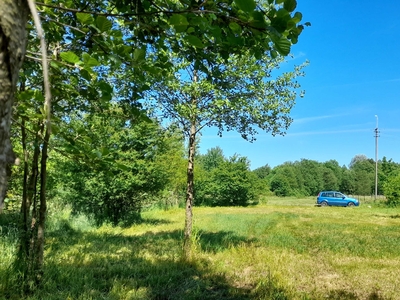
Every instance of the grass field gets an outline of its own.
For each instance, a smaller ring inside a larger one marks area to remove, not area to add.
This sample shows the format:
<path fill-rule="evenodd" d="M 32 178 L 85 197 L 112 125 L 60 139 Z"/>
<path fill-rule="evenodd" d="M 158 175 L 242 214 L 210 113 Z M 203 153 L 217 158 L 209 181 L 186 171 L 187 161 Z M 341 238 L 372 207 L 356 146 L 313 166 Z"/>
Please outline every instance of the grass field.
<path fill-rule="evenodd" d="M 44 282 L 39 290 L 28 299 L 400 299 L 400 209 L 388 208 L 371 202 L 356 208 L 325 207 L 314 207 L 315 198 L 295 199 L 268 198 L 266 204 L 252 207 L 228 208 L 194 208 L 195 253 L 193 261 L 188 263 L 181 260 L 182 231 L 184 224 L 184 209 L 144 212 L 142 224 L 126 228 L 106 226 L 99 228 L 92 227 L 85 217 L 71 217 L 67 210 L 52 214 L 47 235 Z M 0 232 L 0 279 L 13 272 L 10 268 L 15 248 L 16 229 L 2 221 Z M 20 298 L 14 284 L 7 292 L 4 280 L 0 281 L 0 292 L 7 293 L 11 300 Z"/>

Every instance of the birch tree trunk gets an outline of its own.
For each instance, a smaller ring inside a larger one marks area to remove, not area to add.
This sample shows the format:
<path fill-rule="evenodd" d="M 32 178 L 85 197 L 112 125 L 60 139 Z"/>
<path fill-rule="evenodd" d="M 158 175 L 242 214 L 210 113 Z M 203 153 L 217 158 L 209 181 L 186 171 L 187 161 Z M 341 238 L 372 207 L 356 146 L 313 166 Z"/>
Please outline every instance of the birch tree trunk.
<path fill-rule="evenodd" d="M 8 179 L 11 173 L 11 165 L 15 162 L 15 157 L 10 140 L 10 129 L 13 99 L 18 78 L 19 71 L 24 58 L 27 38 L 25 29 L 28 13 L 28 6 L 26 0 L 1 0 L 0 3 L 0 214 L 2 210 L 7 187 Z"/>
<path fill-rule="evenodd" d="M 188 156 L 187 179 L 186 206 L 185 213 L 184 243 L 183 249 L 186 260 L 190 260 L 192 255 L 192 238 L 193 216 L 194 190 L 194 164 L 196 143 L 197 123 L 197 115 L 195 114 L 191 116 L 190 132 L 188 149 L 189 147 Z M 192 108 L 197 108 L 198 100 L 196 96 L 192 96 L 191 103 Z M 194 71 L 193 82 L 197 83 L 198 79 L 197 73 L 198 72 Z"/>
<path fill-rule="evenodd" d="M 186 204 L 185 217 L 184 240 L 184 255 L 187 260 L 190 260 L 191 256 L 192 248 L 192 232 L 193 214 L 192 210 L 194 198 L 194 160 L 196 140 L 196 126 L 194 122 L 191 125 L 189 141 L 188 165 L 187 170 L 187 181 Z"/>

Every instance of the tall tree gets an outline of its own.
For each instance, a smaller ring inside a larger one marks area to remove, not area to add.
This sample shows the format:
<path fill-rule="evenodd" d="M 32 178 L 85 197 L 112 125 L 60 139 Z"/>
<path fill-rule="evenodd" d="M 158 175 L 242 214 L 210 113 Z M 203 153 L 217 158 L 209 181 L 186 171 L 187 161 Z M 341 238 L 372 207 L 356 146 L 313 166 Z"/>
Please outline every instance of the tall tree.
<path fill-rule="evenodd" d="M 14 164 L 15 159 L 10 140 L 10 129 L 12 109 L 19 71 L 25 56 L 26 44 L 26 25 L 28 14 L 28 6 L 26 0 L 5 0 L 0 2 L 0 121 L 0 213 L 1 213 L 6 192 L 8 179 L 11 172 L 11 165 Z"/>
<path fill-rule="evenodd" d="M 375 163 L 373 159 L 369 159 L 364 155 L 356 155 L 352 160 L 350 164 L 350 170 L 354 172 L 355 188 L 355 193 L 361 195 L 371 195 L 373 191 L 374 187 L 375 169 Z"/>
<path fill-rule="evenodd" d="M 254 170 L 253 171 L 254 174 L 260 179 L 266 179 L 270 173 L 271 171 L 271 167 L 267 164 Z"/>

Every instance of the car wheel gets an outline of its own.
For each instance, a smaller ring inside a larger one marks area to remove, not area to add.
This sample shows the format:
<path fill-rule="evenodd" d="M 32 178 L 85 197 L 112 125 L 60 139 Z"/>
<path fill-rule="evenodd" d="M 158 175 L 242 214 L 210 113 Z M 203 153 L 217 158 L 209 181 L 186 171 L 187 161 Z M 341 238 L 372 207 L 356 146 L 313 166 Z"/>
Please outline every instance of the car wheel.
<path fill-rule="evenodd" d="M 321 202 L 321 206 L 324 207 L 328 206 L 328 203 L 326 201 L 322 201 L 324 202 Z"/>
<path fill-rule="evenodd" d="M 349 207 L 353 207 L 356 205 L 352 202 L 350 202 L 346 205 Z"/>

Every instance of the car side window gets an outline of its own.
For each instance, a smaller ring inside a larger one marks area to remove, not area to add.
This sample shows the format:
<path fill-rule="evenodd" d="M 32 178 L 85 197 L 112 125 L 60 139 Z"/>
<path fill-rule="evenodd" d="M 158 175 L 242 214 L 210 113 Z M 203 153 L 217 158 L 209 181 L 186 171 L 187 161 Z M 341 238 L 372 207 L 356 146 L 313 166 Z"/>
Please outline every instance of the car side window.
<path fill-rule="evenodd" d="M 335 193 L 335 197 L 338 198 L 343 198 L 343 195 L 339 193 Z"/>
<path fill-rule="evenodd" d="M 326 197 L 333 197 L 333 193 L 326 193 Z"/>

